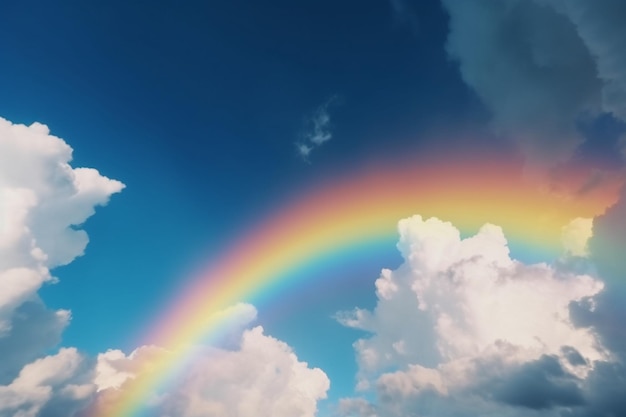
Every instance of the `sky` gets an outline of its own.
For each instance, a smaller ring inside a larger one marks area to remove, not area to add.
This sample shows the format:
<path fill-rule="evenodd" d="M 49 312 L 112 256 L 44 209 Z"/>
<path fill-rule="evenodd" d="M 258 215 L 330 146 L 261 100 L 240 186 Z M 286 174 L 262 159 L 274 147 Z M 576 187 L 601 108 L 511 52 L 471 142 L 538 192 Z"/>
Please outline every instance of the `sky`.
<path fill-rule="evenodd" d="M 621 251 L 626 245 L 626 34 L 626 7 L 621 0 L 533 0 L 211 1 L 120 1 L 96 2 L 27 0 L 0 5 L 0 417 L 294 417 L 504 416 L 563 417 L 626 415 L 621 387 L 626 379 L 626 308 L 626 265 Z"/>

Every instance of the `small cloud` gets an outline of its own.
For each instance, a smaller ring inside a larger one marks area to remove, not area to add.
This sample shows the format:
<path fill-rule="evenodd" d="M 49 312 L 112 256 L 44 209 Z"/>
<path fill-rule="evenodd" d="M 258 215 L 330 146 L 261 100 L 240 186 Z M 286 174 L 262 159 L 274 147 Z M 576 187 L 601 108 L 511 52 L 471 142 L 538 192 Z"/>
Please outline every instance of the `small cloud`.
<path fill-rule="evenodd" d="M 313 148 L 313 147 L 308 145 L 304 143 L 296 143 L 296 145 L 298 153 L 302 158 L 307 159 L 309 155 Z"/>
<path fill-rule="evenodd" d="M 593 233 L 593 219 L 589 218 L 576 218 L 562 228 L 562 243 L 566 252 L 574 256 L 585 257 L 589 255 L 588 248 L 588 242 Z"/>
<path fill-rule="evenodd" d="M 298 154 L 304 159 L 308 161 L 308 158 L 313 150 L 328 141 L 332 139 L 333 135 L 331 129 L 331 119 L 329 111 L 330 107 L 338 102 L 339 99 L 337 95 L 333 95 L 315 110 L 313 114 L 305 120 L 305 126 L 299 140 L 295 143 Z"/>

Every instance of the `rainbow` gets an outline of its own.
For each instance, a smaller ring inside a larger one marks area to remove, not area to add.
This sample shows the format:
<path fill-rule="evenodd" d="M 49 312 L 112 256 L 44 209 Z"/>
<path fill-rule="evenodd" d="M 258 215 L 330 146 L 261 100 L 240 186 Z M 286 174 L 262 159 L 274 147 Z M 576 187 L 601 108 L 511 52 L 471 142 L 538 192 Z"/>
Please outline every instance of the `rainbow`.
<path fill-rule="evenodd" d="M 148 399 L 168 382 L 181 364 L 190 357 L 194 344 L 220 332 L 228 323 L 228 318 L 217 313 L 238 302 L 244 301 L 262 305 L 276 298 L 286 286 L 301 285 L 293 280 L 303 279 L 300 270 L 347 258 L 347 262 L 355 262 L 355 255 L 381 245 L 392 245 L 397 238 L 397 220 L 413 215 L 433 216 L 452 222 L 465 234 L 473 233 L 486 222 L 501 225 L 512 244 L 552 259 L 561 253 L 561 228 L 574 218 L 596 216 L 615 201 L 620 183 L 583 195 L 555 191 L 554 187 L 543 189 L 523 178 L 521 162 L 494 157 L 473 161 L 453 161 L 444 165 L 438 161 L 420 161 L 392 166 L 386 165 L 364 167 L 349 175 L 304 192 L 283 206 L 234 243 L 196 278 L 191 280 L 143 338 L 143 342 L 165 347 L 169 353 L 154 361 L 135 380 L 130 380 L 106 402 L 102 403 L 94 415 L 105 417 L 131 417 L 140 415 Z M 564 189 L 573 189 L 578 185 L 562 183 Z"/>

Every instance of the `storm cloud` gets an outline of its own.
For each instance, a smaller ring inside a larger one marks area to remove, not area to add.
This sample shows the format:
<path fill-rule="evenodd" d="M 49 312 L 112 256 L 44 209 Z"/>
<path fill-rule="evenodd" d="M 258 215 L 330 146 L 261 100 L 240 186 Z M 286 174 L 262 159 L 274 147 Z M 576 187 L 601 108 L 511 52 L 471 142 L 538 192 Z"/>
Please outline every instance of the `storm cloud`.
<path fill-rule="evenodd" d="M 449 34 L 447 42 L 447 51 L 451 59 L 458 63 L 461 75 L 466 84 L 473 89 L 492 113 L 492 126 L 496 133 L 515 141 L 533 164 L 550 165 L 567 161 L 587 138 L 577 129 L 581 120 L 608 114 L 622 121 L 626 120 L 626 27 L 622 23 L 626 17 L 626 3 L 616 0 L 583 1 L 579 0 L 473 0 L 467 1 L 441 0 L 449 16 Z"/>

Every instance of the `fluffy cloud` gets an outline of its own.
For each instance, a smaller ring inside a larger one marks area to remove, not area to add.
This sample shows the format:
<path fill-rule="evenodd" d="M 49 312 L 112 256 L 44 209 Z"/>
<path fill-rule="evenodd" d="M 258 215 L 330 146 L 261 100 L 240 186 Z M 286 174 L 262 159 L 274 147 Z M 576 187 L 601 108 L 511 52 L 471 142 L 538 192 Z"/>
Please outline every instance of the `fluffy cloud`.
<path fill-rule="evenodd" d="M 450 56 L 458 62 L 463 79 L 481 98 L 493 113 L 493 124 L 497 131 L 515 139 L 535 163 L 548 164 L 567 159 L 584 140 L 576 126 L 581 117 L 606 112 L 626 121 L 626 57 L 625 48 L 626 30 L 621 22 L 626 18 L 626 5 L 619 0 L 603 0 L 591 2 L 582 0 L 477 0 L 467 1 L 441 0 L 450 17 L 450 29 L 447 46 Z"/>
<path fill-rule="evenodd" d="M 361 399 L 347 399 L 338 407 L 347 415 L 399 416 L 416 414 L 425 416 L 526 415 L 534 410 L 542 416 L 559 415 L 562 411 L 583 409 L 589 390 L 586 385 L 600 363 L 606 363 L 612 357 L 593 328 L 578 325 L 571 311 L 572 305 L 589 303 L 603 294 L 603 283 L 591 276 L 572 272 L 566 269 L 567 262 L 554 266 L 543 264 L 526 265 L 510 258 L 506 240 L 500 227 L 485 224 L 475 236 L 464 239 L 453 225 L 433 218 L 426 220 L 416 216 L 399 222 L 400 241 L 397 245 L 405 261 L 396 271 L 384 270 L 376 283 L 377 305 L 373 311 L 359 309 L 337 315 L 344 325 L 369 331 L 372 336 L 356 341 L 355 346 L 360 370 L 358 387 L 363 390 L 373 388 L 378 398 L 376 406 Z"/>
<path fill-rule="evenodd" d="M 50 273 L 52 267 L 66 264 L 82 254 L 88 241 L 87 235 L 79 226 L 94 213 L 94 206 L 106 204 L 111 195 L 122 190 L 123 184 L 100 175 L 96 170 L 85 168 L 73 168 L 69 165 L 73 150 L 61 139 L 51 135 L 47 127 L 38 123 L 28 126 L 14 124 L 0 117 L 0 358 L 0 416 L 70 415 L 72 409 L 82 404 L 95 387 L 87 383 L 83 358 L 73 349 L 62 349 L 58 354 L 37 359 L 60 342 L 60 335 L 71 319 L 69 310 L 49 310 L 36 294 L 43 284 L 56 282 Z"/>
<path fill-rule="evenodd" d="M 296 143 L 296 148 L 299 155 L 306 160 L 307 160 L 313 150 L 331 139 L 332 139 L 330 111 L 330 107 L 338 102 L 338 96 L 333 96 L 318 107 L 311 117 L 307 118 L 305 128 L 301 135 L 300 139 Z"/>
<path fill-rule="evenodd" d="M 193 363 L 178 372 L 175 385 L 162 395 L 153 399 L 153 411 L 156 415 L 188 417 L 212 416 L 235 417 L 261 416 L 284 417 L 300 416 L 312 417 L 316 414 L 317 401 L 326 397 L 326 392 L 329 388 L 329 380 L 319 368 L 311 369 L 305 362 L 300 362 L 289 346 L 282 342 L 264 334 L 262 327 L 255 327 L 239 333 L 239 343 L 235 349 L 212 347 L 198 347 L 193 357 Z M 112 400 L 126 389 L 124 382 L 142 377 L 142 371 L 155 361 L 161 360 L 170 353 L 163 349 L 147 346 L 138 349 L 127 357 L 121 351 L 110 351 L 98 357 L 98 381 L 102 405 Z"/>
<path fill-rule="evenodd" d="M 4 386 L 0 386 L 0 417 L 71 416 L 90 401 L 95 390 L 95 386 L 91 381 L 91 372 L 92 364 L 81 355 L 73 348 L 60 350 L 56 355 L 47 356 L 25 366 L 11 384 Z"/>
<path fill-rule="evenodd" d="M 0 309 L 0 344 L 17 333 L 13 325 L 15 320 L 25 320 L 26 311 L 36 311 L 37 307 L 25 308 L 26 302 L 41 305 L 35 294 L 44 282 L 55 282 L 49 272 L 52 267 L 66 264 L 82 254 L 88 241 L 87 234 L 78 227 L 94 212 L 94 206 L 106 204 L 111 194 L 121 191 L 123 184 L 102 176 L 95 170 L 86 168 L 73 169 L 70 165 L 72 150 L 64 141 L 51 135 L 46 126 L 36 123 L 30 126 L 16 125 L 0 118 L 0 211 Z M 67 322 L 70 313 L 57 310 L 47 319 L 62 324 Z M 13 313 L 19 308 L 23 308 L 23 314 L 17 316 Z M 39 321 L 46 319 L 40 315 Z"/>

